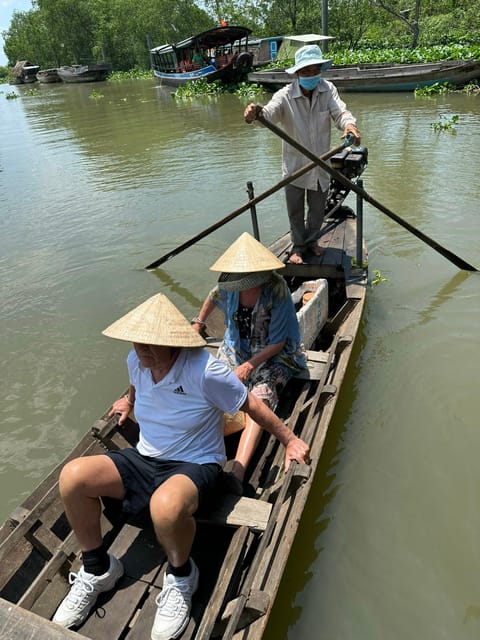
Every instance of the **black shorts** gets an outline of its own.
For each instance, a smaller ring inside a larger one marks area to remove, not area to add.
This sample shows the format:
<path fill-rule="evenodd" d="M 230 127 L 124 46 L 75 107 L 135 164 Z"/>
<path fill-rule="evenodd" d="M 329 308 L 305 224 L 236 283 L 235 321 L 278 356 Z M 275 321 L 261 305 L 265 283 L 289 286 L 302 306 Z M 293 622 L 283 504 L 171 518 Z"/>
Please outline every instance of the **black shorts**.
<path fill-rule="evenodd" d="M 128 448 L 122 450 L 110 451 L 106 453 L 112 460 L 120 473 L 126 492 L 122 506 L 123 510 L 130 514 L 138 514 L 149 507 L 150 499 L 155 490 L 169 478 L 174 475 L 181 474 L 189 477 L 198 489 L 199 499 L 199 510 L 205 511 L 208 504 L 216 496 L 222 469 L 217 463 L 200 464 L 170 460 L 162 460 L 141 455 L 136 448 Z"/>

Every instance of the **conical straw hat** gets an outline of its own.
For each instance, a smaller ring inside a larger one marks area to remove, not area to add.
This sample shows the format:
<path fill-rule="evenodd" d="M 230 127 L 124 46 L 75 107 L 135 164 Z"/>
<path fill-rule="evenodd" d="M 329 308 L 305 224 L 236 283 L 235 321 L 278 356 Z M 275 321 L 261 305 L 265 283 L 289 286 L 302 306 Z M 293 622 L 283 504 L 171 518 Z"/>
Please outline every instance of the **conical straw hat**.
<path fill-rule="evenodd" d="M 222 255 L 209 269 L 213 271 L 241 273 L 249 272 L 274 270 L 286 267 L 276 256 L 248 233 L 244 232 Z"/>
<path fill-rule="evenodd" d="M 102 331 L 103 335 L 121 340 L 145 344 L 179 347 L 201 347 L 206 345 L 204 340 L 191 326 L 187 320 L 168 299 L 164 294 L 156 294 L 122 317 Z"/>

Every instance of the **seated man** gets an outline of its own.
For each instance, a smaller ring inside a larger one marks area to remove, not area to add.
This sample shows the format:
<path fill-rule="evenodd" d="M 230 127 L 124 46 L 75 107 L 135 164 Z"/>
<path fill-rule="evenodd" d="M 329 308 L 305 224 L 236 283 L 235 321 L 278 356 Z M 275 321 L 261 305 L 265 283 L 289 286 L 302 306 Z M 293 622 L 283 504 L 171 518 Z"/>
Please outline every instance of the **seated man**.
<path fill-rule="evenodd" d="M 195 513 L 212 495 L 226 459 L 222 427 L 223 413 L 243 410 L 263 428 L 276 436 L 286 447 L 286 469 L 292 459 L 309 464 L 309 447 L 291 432 L 262 402 L 252 395 L 231 371 L 202 348 L 206 342 L 163 294 L 156 294 L 103 331 L 106 336 L 134 343 L 127 360 L 130 383 L 127 395 L 114 403 L 110 415 L 120 413 L 119 422 L 123 423 L 133 405 L 141 433 L 137 447 L 78 458 L 67 463 L 61 472 L 59 486 L 67 517 L 79 541 L 83 564 L 78 573 L 70 575 L 71 589 L 56 611 L 53 621 L 65 627 L 76 627 L 84 622 L 100 593 L 112 589 L 123 573 L 122 563 L 104 549 L 100 526 L 101 496 L 122 500 L 124 510 L 133 514 L 149 508 L 156 536 L 166 554 L 168 563 L 151 634 L 152 640 L 166 640 L 179 637 L 189 622 L 192 597 L 198 587 L 199 571 L 190 554 L 196 530 Z"/>

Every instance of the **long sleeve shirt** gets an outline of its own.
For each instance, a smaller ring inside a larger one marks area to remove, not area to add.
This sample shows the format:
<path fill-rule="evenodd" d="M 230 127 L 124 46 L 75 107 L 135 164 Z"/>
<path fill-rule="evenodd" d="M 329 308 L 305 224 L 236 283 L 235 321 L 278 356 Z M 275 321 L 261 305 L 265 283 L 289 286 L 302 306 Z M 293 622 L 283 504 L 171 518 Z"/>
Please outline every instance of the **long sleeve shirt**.
<path fill-rule="evenodd" d="M 312 93 L 311 97 L 305 96 L 302 92 L 297 79 L 274 94 L 268 104 L 263 107 L 262 115 L 274 124 L 281 124 L 284 131 L 317 156 L 323 155 L 330 149 L 331 139 L 331 121 L 341 132 L 349 124 L 356 124 L 356 120 L 339 96 L 337 89 L 332 83 L 321 78 L 319 83 Z M 309 163 L 309 159 L 283 140 L 282 145 L 282 174 L 285 178 Z M 330 179 L 327 173 L 317 167 L 291 183 L 299 188 L 318 190 L 318 183 L 323 192 L 328 188 Z"/>

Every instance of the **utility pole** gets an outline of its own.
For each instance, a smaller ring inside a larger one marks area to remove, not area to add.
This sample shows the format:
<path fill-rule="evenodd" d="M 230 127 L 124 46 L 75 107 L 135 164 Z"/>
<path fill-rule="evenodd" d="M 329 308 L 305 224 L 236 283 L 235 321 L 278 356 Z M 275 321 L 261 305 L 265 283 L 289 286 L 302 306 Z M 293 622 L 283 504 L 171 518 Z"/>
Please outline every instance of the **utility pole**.
<path fill-rule="evenodd" d="M 326 36 L 330 35 L 328 33 L 328 0 L 322 0 L 322 35 Z M 322 41 L 322 53 L 326 54 L 328 50 L 328 40 L 326 39 Z"/>

